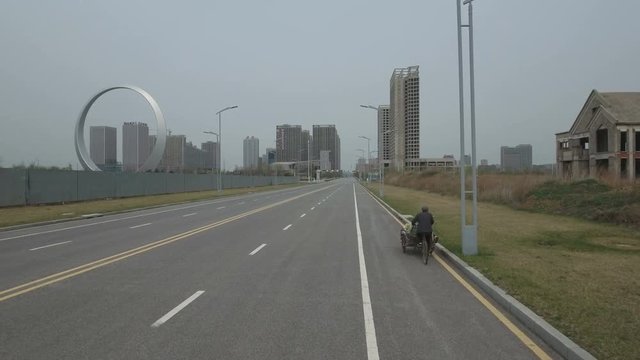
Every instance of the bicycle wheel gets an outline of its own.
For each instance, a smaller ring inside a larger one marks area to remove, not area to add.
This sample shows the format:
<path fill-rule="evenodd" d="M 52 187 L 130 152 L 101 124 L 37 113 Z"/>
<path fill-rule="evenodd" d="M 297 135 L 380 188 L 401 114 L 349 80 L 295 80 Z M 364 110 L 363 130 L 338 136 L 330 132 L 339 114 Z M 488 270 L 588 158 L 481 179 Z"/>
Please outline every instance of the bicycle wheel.
<path fill-rule="evenodd" d="M 429 254 L 429 250 L 428 241 L 425 240 L 422 247 L 422 259 L 424 264 L 427 265 L 428 263 Z"/>

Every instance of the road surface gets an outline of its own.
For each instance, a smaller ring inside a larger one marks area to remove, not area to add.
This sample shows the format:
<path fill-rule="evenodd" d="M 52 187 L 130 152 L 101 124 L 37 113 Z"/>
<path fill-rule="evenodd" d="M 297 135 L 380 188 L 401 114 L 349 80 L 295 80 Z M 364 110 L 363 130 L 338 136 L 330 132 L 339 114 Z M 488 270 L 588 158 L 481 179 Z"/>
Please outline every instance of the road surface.
<path fill-rule="evenodd" d="M 399 245 L 400 224 L 359 185 L 348 178 L 336 181 L 271 192 L 260 193 L 17 230 L 0 232 L 0 359 L 432 359 L 519 359 L 560 358 L 516 322 L 501 313 L 495 314 L 438 260 L 423 266 L 419 254 L 403 254 Z"/>

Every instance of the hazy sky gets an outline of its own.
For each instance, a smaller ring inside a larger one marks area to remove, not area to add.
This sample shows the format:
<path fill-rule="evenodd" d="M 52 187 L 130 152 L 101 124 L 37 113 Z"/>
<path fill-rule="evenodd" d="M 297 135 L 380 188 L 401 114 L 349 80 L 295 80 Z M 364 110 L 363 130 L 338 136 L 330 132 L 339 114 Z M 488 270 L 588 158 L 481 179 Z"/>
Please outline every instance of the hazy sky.
<path fill-rule="evenodd" d="M 367 148 L 360 135 L 376 138 L 376 112 L 359 108 L 359 104 L 389 104 L 389 78 L 394 68 L 419 64 L 421 79 L 421 157 L 436 157 L 453 153 L 459 159 L 459 133 L 456 16 L 455 0 L 385 1 L 292 1 L 55 1 L 1 0 L 0 5 L 0 166 L 36 161 L 44 165 L 78 164 L 73 143 L 74 124 L 85 102 L 99 90 L 113 85 L 130 84 L 145 88 L 158 102 L 173 134 L 184 134 L 197 145 L 209 139 L 202 130 L 217 130 L 216 111 L 232 104 L 240 107 L 223 115 L 223 156 L 227 168 L 242 164 L 242 139 L 251 135 L 259 138 L 261 153 L 274 142 L 276 124 L 299 124 L 309 130 L 313 124 L 336 124 L 342 141 L 342 168 L 352 168 L 360 148 Z M 640 91 L 640 0 L 476 0 L 474 4 L 478 157 L 498 164 L 500 145 L 532 144 L 534 164 L 554 162 L 554 133 L 568 130 L 590 91 Z M 85 126 L 104 124 L 118 127 L 119 145 L 123 121 L 145 121 L 155 128 L 152 115 L 142 97 L 124 91 L 105 95 L 92 110 Z"/>

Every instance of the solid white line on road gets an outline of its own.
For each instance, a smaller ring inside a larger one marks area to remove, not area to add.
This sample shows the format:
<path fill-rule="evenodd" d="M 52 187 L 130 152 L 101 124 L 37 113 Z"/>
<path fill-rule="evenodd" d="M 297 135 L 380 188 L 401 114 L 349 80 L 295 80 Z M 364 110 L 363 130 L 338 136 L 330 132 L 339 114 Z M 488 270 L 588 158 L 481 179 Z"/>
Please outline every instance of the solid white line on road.
<path fill-rule="evenodd" d="M 246 203 L 244 201 L 237 204 L 238 205 L 243 205 Z"/>
<path fill-rule="evenodd" d="M 134 229 L 147 226 L 151 225 L 153 223 L 144 223 L 146 224 L 142 224 L 130 227 L 130 229 Z"/>
<path fill-rule="evenodd" d="M 284 229 L 283 227 L 283 231 L 285 231 L 289 229 L 292 225 L 293 224 L 291 224 L 287 225 Z"/>
<path fill-rule="evenodd" d="M 48 245 L 34 248 L 30 249 L 29 250 L 29 251 L 33 251 L 50 247 L 61 245 L 73 242 L 71 241 L 64 241 L 66 242 L 61 242 Z"/>
<path fill-rule="evenodd" d="M 355 208 L 356 228 L 358 247 L 358 249 L 362 294 L 364 319 L 366 340 L 368 360 L 379 360 L 379 355 L 376 336 L 374 321 L 370 296 L 368 280 L 363 248 L 361 229 L 359 219 L 355 183 L 353 185 L 353 192 Z"/>
<path fill-rule="evenodd" d="M 304 213 L 299 217 L 302 218 L 307 215 L 306 214 L 306 213 Z"/>
<path fill-rule="evenodd" d="M 191 296 L 176 307 L 155 322 L 150 327 L 158 327 L 160 326 L 170 319 L 180 311 L 196 299 L 206 291 L 200 290 Z"/>
<path fill-rule="evenodd" d="M 310 209 L 310 210 L 314 210 L 315 208 L 315 206 Z"/>
<path fill-rule="evenodd" d="M 198 214 L 196 213 L 191 213 L 183 215 L 183 217 L 187 217 L 192 216 Z"/>
<path fill-rule="evenodd" d="M 217 210 L 220 210 L 225 208 L 225 206 L 220 206 L 222 207 L 218 207 Z"/>
<path fill-rule="evenodd" d="M 318 202 L 317 205 L 321 205 L 321 202 Z"/>
<path fill-rule="evenodd" d="M 248 254 L 251 256 L 257 253 L 258 252 L 268 244 L 263 244 L 258 247 L 250 253 Z"/>
<path fill-rule="evenodd" d="M 260 199 L 255 199 L 252 201 L 256 202 Z"/>

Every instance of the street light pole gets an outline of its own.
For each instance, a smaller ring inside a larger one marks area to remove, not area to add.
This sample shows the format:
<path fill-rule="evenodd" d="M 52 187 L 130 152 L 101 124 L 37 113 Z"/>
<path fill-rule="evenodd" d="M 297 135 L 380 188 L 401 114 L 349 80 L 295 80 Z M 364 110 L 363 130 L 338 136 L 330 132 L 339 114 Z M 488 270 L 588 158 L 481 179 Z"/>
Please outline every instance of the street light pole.
<path fill-rule="evenodd" d="M 311 183 L 310 174 L 311 174 L 310 169 L 310 165 L 311 161 L 310 160 L 311 156 L 310 149 L 311 142 L 308 136 L 307 145 L 307 171 L 308 183 Z"/>
<path fill-rule="evenodd" d="M 380 197 L 383 198 L 384 196 L 384 160 L 382 163 L 381 182 L 381 186 Z M 389 133 L 395 132 L 395 129 L 391 129 L 393 130 L 388 130 L 382 134 L 384 139 L 384 135 L 391 134 Z M 380 151 L 379 153 L 378 152 L 380 158 Z"/>
<path fill-rule="evenodd" d="M 203 133 L 215 135 L 217 140 L 218 145 L 219 147 L 219 134 L 211 131 L 203 131 Z M 212 146 L 212 176 L 214 173 L 214 169 L 215 157 L 213 153 L 214 148 Z M 219 183 L 215 185 L 218 190 L 219 192 Z M 219 149 L 218 152 L 219 154 Z M 219 164 L 218 165 L 219 167 Z"/>
<path fill-rule="evenodd" d="M 475 242 L 473 251 L 477 254 L 477 226 L 478 222 L 477 205 L 477 168 L 476 145 L 475 103 L 475 94 L 474 71 L 474 49 L 473 26 L 473 9 L 472 0 L 466 0 L 465 3 L 468 3 L 469 38 L 470 87 L 470 109 L 472 160 L 472 209 L 472 220 L 474 227 L 474 236 Z"/>
<path fill-rule="evenodd" d="M 275 174 L 273 183 L 276 187 L 278 185 L 277 180 L 277 172 L 278 168 L 277 163 L 277 142 L 275 141 L 271 143 L 274 145 L 275 152 L 274 159 Z M 268 161 L 268 153 L 267 155 L 267 163 Z"/>
<path fill-rule="evenodd" d="M 374 150 L 369 152 L 369 157 L 371 160 L 371 154 L 374 153 L 378 153 L 378 159 L 379 157 L 379 152 L 378 150 Z M 378 165 L 377 177 L 378 175 L 378 181 L 380 185 L 380 169 Z M 378 164 L 379 166 L 379 162 L 378 160 Z"/>
<path fill-rule="evenodd" d="M 362 153 L 362 157 L 360 158 L 364 160 L 365 158 L 365 150 L 363 149 L 356 149 L 356 151 L 361 151 Z M 366 163 L 365 165 L 365 172 L 366 170 Z M 362 176 L 360 175 L 361 180 L 362 180 Z"/>
<path fill-rule="evenodd" d="M 382 129 L 384 128 L 379 125 L 378 132 L 378 145 L 379 151 L 383 146 L 383 142 L 380 141 L 380 131 L 381 127 Z M 370 105 L 360 105 L 360 107 L 375 110 L 378 114 L 379 110 L 379 107 L 377 107 Z M 382 188 L 383 186 L 381 182 L 380 173 L 380 168 L 379 170 L 379 194 L 382 198 L 383 194 L 383 190 Z M 384 148 L 383 150 L 378 152 L 378 158 L 379 168 L 380 166 L 380 161 L 381 157 L 384 164 Z M 387 133 L 389 132 L 385 132 L 385 134 Z"/>
<path fill-rule="evenodd" d="M 218 115 L 219 121 L 218 136 L 219 134 L 218 142 L 219 150 L 218 152 L 220 160 L 218 166 L 219 164 L 218 179 L 218 192 L 222 191 L 221 165 L 222 155 L 221 157 L 222 152 L 221 141 L 222 137 L 221 128 L 221 116 L 222 112 L 233 109 L 238 108 L 237 104 L 236 106 L 226 107 L 220 110 L 216 113 Z"/>
<path fill-rule="evenodd" d="M 365 136 L 359 136 L 359 138 L 362 138 L 367 140 L 367 167 L 366 165 L 367 171 L 367 183 L 370 183 L 369 172 L 370 174 L 370 138 L 369 138 Z"/>
<path fill-rule="evenodd" d="M 464 255 L 474 255 L 478 253 L 477 246 L 477 184 L 475 122 L 474 64 L 473 53 L 473 39 L 472 0 L 464 0 L 462 5 L 469 5 L 469 24 L 464 26 L 461 22 L 461 7 L 460 0 L 456 0 L 457 14 L 458 50 L 459 90 L 460 134 L 460 171 L 461 203 L 460 207 L 461 215 L 462 251 Z M 463 83 L 462 34 L 462 27 L 469 28 L 469 50 L 470 72 L 470 92 L 472 147 L 472 224 L 467 225 L 466 212 L 466 197 L 465 160 L 464 110 Z"/>

